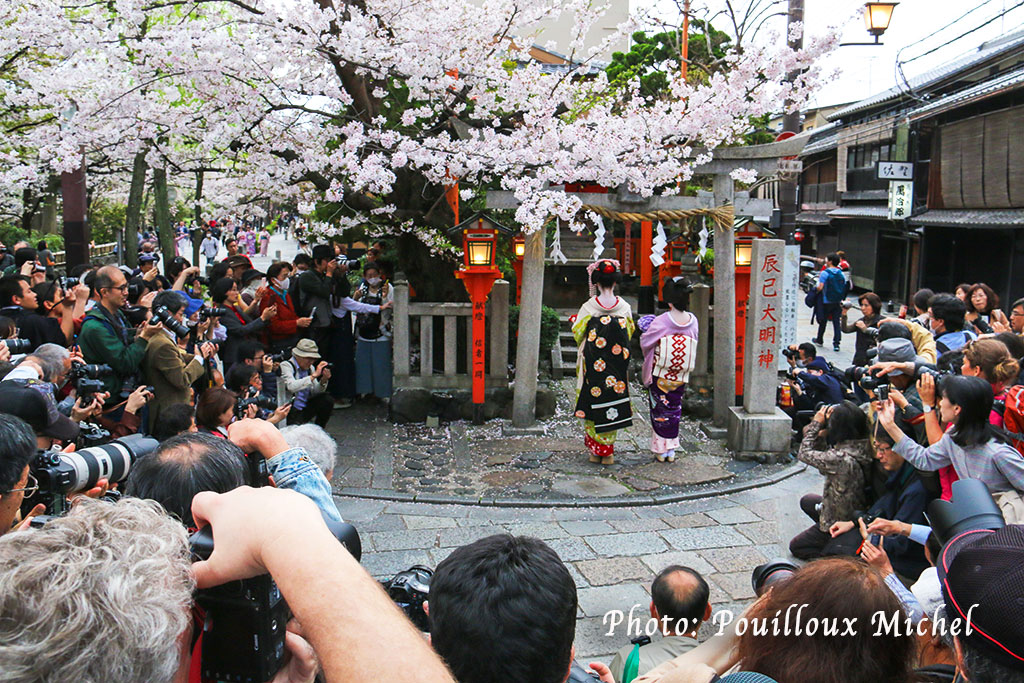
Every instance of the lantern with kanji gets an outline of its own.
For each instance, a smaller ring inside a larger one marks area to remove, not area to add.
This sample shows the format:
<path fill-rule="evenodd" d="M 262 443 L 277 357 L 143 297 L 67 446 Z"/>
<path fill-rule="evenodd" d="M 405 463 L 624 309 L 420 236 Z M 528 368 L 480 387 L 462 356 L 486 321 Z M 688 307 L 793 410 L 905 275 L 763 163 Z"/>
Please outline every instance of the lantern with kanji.
<path fill-rule="evenodd" d="M 511 230 L 495 222 L 483 214 L 477 214 L 451 229 L 448 233 L 462 235 L 464 259 L 463 268 L 456 272 L 455 276 L 463 281 L 469 295 L 472 308 L 471 323 L 472 366 L 470 370 L 472 381 L 472 399 L 474 406 L 474 423 L 482 423 L 482 408 L 485 396 L 486 366 L 485 315 L 487 299 L 495 281 L 501 277 L 501 273 L 495 266 L 496 239 L 499 232 L 511 235 Z"/>

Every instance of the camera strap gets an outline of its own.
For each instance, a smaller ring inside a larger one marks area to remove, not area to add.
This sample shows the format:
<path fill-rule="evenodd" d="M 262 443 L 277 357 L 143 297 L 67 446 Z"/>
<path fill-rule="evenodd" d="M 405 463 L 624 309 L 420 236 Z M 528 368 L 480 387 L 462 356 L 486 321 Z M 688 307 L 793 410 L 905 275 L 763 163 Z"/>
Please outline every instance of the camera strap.
<path fill-rule="evenodd" d="M 623 675 L 621 683 L 630 683 L 638 676 L 639 664 L 639 657 L 640 643 L 635 643 L 624 664 Z"/>

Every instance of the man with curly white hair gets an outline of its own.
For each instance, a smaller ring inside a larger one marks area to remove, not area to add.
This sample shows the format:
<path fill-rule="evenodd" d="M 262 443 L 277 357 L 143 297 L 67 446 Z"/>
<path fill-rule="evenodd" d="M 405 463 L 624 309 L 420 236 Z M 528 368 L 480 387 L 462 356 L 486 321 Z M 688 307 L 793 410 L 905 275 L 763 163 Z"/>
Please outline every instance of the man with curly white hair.
<path fill-rule="evenodd" d="M 128 498 L 117 504 L 87 500 L 80 502 L 68 516 L 50 522 L 41 529 L 9 533 L 0 540 L 0 675 L 6 681 L 173 681 L 183 652 L 188 649 L 194 581 L 191 573 L 186 531 L 154 502 Z"/>
<path fill-rule="evenodd" d="M 191 511 L 199 526 L 210 525 L 216 544 L 210 558 L 191 565 L 186 530 L 154 501 L 126 498 L 116 503 L 83 499 L 66 517 L 50 521 L 43 528 L 13 532 L 0 538 L 0 679 L 8 683 L 186 683 L 192 659 L 192 591 L 267 573 L 271 574 L 301 627 L 289 622 L 285 645 L 290 658 L 270 683 L 313 683 L 320 661 L 327 681 L 408 680 L 411 671 L 422 683 L 454 683 L 444 664 L 378 585 L 328 530 L 318 507 L 304 495 L 284 489 L 239 487 L 223 495 L 207 491 L 195 495 Z"/>
<path fill-rule="evenodd" d="M 321 427 L 313 423 L 308 423 L 299 425 L 290 425 L 280 429 L 281 434 L 291 448 L 303 448 L 309 456 L 324 474 L 328 481 L 332 479 L 336 464 L 337 442 Z"/>

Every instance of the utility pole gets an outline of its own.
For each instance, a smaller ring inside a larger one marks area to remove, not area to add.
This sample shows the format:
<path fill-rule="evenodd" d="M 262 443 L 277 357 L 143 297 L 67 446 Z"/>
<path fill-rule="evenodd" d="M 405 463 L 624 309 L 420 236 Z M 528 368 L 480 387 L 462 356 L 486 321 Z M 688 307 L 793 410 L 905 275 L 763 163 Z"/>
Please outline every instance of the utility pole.
<path fill-rule="evenodd" d="M 681 41 L 681 75 L 684 82 L 686 81 L 688 66 L 688 41 L 689 19 L 691 0 L 684 0 L 682 32 Z"/>
<path fill-rule="evenodd" d="M 788 240 L 795 230 L 795 219 L 798 207 L 797 200 L 797 191 L 799 180 L 798 176 L 792 179 L 784 179 L 779 181 L 779 205 L 781 216 L 780 237 Z M 804 0 L 788 0 L 787 29 L 787 36 L 795 23 L 802 23 L 804 19 Z M 790 114 L 789 109 L 792 105 L 792 101 L 786 100 L 783 121 L 783 132 L 799 133 L 801 128 L 801 114 L 798 110 Z M 802 31 L 799 38 L 789 41 L 788 46 L 795 51 L 803 48 Z M 786 75 L 789 82 L 794 82 L 798 75 L 799 71 L 793 71 Z"/>

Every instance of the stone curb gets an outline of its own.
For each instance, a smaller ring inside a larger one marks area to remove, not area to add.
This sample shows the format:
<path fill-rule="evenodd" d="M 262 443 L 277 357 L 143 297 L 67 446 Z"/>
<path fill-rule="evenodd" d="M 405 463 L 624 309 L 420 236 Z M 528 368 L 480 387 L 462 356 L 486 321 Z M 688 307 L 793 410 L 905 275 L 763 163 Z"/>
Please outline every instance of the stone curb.
<path fill-rule="evenodd" d="M 775 474 L 743 482 L 723 485 L 706 489 L 650 495 L 622 496 L 602 498 L 576 498 L 566 497 L 541 499 L 507 498 L 477 498 L 429 493 L 413 493 L 390 490 L 346 487 L 334 491 L 333 495 L 396 502 L 410 502 L 436 504 L 515 508 L 531 508 L 554 507 L 566 508 L 621 507 L 640 507 L 667 504 L 730 494 L 774 484 L 806 471 L 807 465 L 803 463 L 796 463 Z"/>

